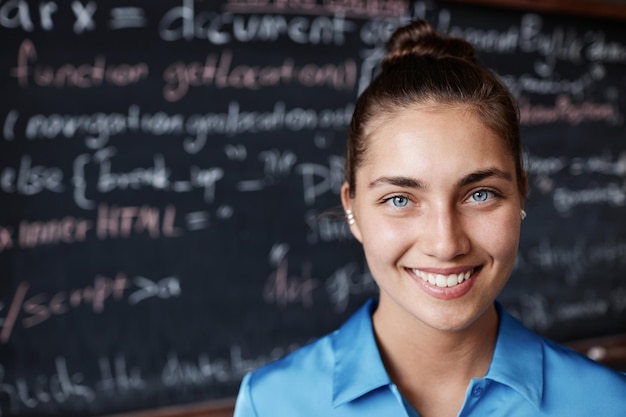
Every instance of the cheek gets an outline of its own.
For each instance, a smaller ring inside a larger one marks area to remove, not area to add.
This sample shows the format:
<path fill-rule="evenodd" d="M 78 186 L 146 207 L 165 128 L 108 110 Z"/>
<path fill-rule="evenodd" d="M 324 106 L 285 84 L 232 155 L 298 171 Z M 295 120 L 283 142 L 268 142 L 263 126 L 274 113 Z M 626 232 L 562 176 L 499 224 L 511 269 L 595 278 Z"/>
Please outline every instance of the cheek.
<path fill-rule="evenodd" d="M 373 264 L 377 262 L 378 266 L 370 265 L 371 268 L 379 268 L 381 263 L 393 264 L 410 248 L 413 241 L 409 228 L 401 222 L 388 220 L 384 218 L 376 218 L 369 216 L 370 221 L 361 225 L 360 229 L 363 239 L 363 248 L 369 262 Z"/>
<path fill-rule="evenodd" d="M 499 219 L 489 219 L 489 221 L 479 224 L 475 233 L 474 238 L 476 242 L 480 242 L 480 246 L 490 253 L 492 257 L 498 261 L 506 263 L 513 263 L 517 254 L 518 245 L 519 243 L 520 225 L 518 220 L 509 215 Z"/>

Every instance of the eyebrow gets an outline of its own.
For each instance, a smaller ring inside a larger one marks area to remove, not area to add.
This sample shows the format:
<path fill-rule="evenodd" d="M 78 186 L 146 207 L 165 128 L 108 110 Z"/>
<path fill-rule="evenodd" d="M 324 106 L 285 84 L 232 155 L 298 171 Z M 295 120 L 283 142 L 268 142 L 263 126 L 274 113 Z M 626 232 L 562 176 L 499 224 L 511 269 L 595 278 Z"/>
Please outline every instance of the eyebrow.
<path fill-rule="evenodd" d="M 390 185 L 405 188 L 409 188 L 421 190 L 426 190 L 427 188 L 426 184 L 422 181 L 418 179 L 410 177 L 401 176 L 385 177 L 376 178 L 376 180 L 369 183 L 369 188 L 374 188 L 381 185 Z M 490 168 L 468 174 L 460 180 L 458 181 L 457 186 L 460 187 L 466 186 L 483 180 L 487 178 L 494 177 L 503 179 L 511 183 L 514 177 L 509 173 L 496 168 Z"/>
<path fill-rule="evenodd" d="M 458 182 L 458 186 L 461 187 L 478 182 L 484 179 L 492 177 L 503 179 L 509 182 L 513 182 L 513 176 L 509 173 L 496 168 L 491 168 L 479 171 L 470 174 L 464 177 Z"/>
<path fill-rule="evenodd" d="M 421 181 L 417 179 L 409 177 L 399 176 L 395 176 L 391 177 L 381 177 L 369 183 L 369 188 L 374 188 L 381 185 L 391 185 L 404 188 L 426 189 L 425 184 Z"/>

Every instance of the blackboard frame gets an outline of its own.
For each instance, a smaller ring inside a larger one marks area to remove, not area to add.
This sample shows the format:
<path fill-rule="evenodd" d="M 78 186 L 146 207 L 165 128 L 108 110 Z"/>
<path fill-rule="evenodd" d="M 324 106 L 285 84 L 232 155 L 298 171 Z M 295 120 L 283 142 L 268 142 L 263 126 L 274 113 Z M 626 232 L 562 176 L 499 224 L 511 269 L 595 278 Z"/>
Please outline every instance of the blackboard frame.
<path fill-rule="evenodd" d="M 453 2 L 477 5 L 483 5 L 504 8 L 510 8 L 527 11 L 554 13 L 562 15 L 572 15 L 605 18 L 619 20 L 626 20 L 626 2 L 619 0 L 612 1 L 608 0 L 600 0 L 596 1 L 592 0 L 448 0 Z"/>

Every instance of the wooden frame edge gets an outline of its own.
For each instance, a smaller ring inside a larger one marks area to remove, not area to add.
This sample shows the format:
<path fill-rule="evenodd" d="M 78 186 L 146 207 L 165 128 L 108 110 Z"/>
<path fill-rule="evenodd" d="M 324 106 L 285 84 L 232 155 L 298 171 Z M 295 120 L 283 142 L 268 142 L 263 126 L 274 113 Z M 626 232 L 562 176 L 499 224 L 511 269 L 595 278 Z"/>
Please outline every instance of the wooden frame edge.
<path fill-rule="evenodd" d="M 616 20 L 626 20 L 626 2 L 618 2 L 615 0 L 517 0 L 445 0 L 449 2 L 490 6 L 504 8 L 510 8 L 532 12 L 537 12 L 556 13 L 574 15 L 582 17 L 601 18 L 606 18 Z"/>

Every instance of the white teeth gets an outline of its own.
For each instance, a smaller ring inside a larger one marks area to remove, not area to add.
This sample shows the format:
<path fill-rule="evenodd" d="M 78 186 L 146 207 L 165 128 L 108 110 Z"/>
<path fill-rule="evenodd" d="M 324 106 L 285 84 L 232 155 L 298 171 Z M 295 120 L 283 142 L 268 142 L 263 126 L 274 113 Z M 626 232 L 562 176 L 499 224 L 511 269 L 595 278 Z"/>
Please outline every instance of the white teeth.
<path fill-rule="evenodd" d="M 453 274 L 447 277 L 447 286 L 450 287 L 454 286 L 458 284 L 457 277 L 458 279 L 458 275 Z"/>
<path fill-rule="evenodd" d="M 428 273 L 416 269 L 412 269 L 413 273 L 424 281 L 429 283 L 429 284 L 444 288 L 447 287 L 453 287 L 459 284 L 468 279 L 472 274 L 474 270 L 470 270 L 457 274 L 453 274 L 447 275 Z"/>
<path fill-rule="evenodd" d="M 439 287 L 447 287 L 447 277 L 443 275 L 437 274 L 436 279 L 436 285 Z"/>

